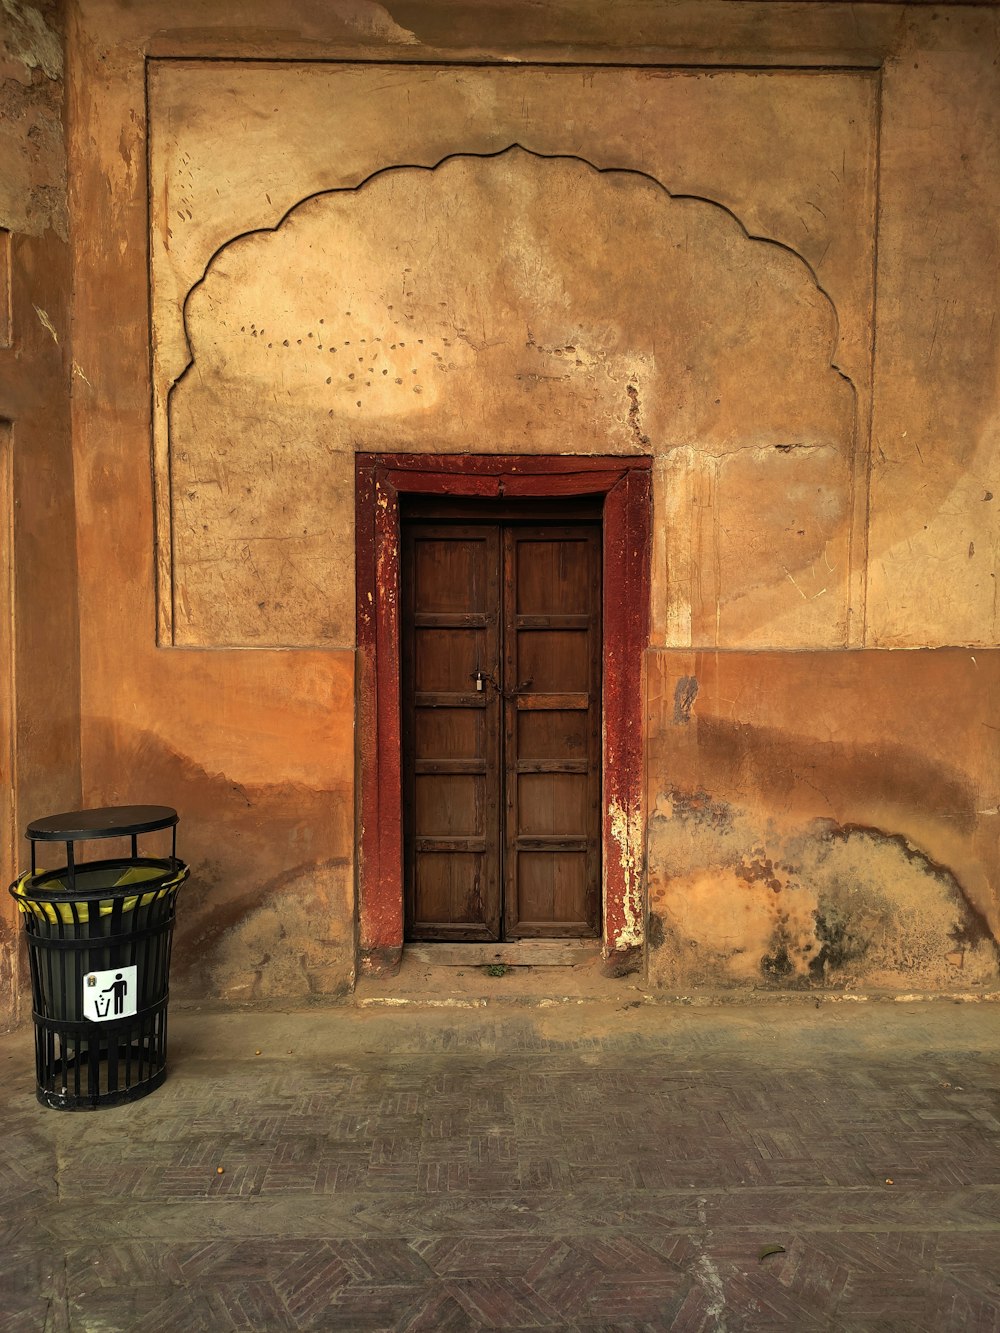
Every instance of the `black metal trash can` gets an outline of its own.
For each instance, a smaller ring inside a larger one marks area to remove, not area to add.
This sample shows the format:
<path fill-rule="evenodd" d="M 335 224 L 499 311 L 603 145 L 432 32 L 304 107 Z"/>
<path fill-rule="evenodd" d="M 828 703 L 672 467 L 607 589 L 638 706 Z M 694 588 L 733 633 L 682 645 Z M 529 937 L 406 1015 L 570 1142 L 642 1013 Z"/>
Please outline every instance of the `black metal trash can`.
<path fill-rule="evenodd" d="M 176 812 L 169 808 L 145 806 L 70 812 L 31 823 L 26 831 L 32 846 L 32 866 L 9 887 L 24 917 L 32 983 L 38 1101 L 55 1109 L 82 1110 L 118 1105 L 146 1095 L 164 1082 L 171 945 L 177 891 L 190 872 L 176 856 Z M 131 856 L 75 864 L 75 842 L 130 837 Z M 66 844 L 66 866 L 54 870 L 36 872 L 36 842 L 60 841 Z M 138 835 L 168 828 L 172 831 L 171 856 L 138 856 Z"/>

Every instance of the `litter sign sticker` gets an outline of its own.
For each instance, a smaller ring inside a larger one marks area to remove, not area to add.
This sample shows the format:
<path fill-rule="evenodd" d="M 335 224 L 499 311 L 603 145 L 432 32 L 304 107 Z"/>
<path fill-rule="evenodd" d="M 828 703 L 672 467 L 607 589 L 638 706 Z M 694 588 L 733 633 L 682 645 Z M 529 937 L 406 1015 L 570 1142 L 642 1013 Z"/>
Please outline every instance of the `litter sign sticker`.
<path fill-rule="evenodd" d="M 98 1022 L 135 1015 L 137 1011 L 137 966 L 129 966 L 118 969 L 91 972 L 85 975 L 83 982 L 83 1012 L 87 1019 Z"/>

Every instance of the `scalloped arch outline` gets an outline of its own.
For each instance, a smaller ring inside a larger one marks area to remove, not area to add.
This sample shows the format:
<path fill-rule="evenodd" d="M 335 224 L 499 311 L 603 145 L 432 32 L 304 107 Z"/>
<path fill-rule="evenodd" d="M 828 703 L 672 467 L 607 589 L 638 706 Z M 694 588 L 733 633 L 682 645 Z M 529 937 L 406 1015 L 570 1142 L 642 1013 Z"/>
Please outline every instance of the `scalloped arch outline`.
<path fill-rule="evenodd" d="M 600 175 L 630 176 L 647 181 L 675 202 L 702 204 L 720 211 L 733 221 L 748 242 L 774 247 L 789 255 L 805 269 L 813 286 L 828 305 L 833 321 L 829 366 L 850 388 L 856 416 L 857 389 L 852 379 L 837 362 L 836 353 L 840 338 L 840 317 L 832 297 L 822 284 L 815 269 L 806 257 L 789 244 L 773 237 L 752 233 L 734 210 L 719 201 L 698 194 L 672 191 L 653 174 L 629 167 L 601 166 L 578 154 L 540 152 L 515 141 L 492 153 L 452 152 L 430 165 L 407 163 L 394 164 L 377 169 L 353 186 L 341 186 L 316 191 L 298 200 L 286 210 L 272 227 L 255 228 L 235 235 L 217 247 L 208 260 L 201 276 L 187 292 L 182 305 L 182 322 L 188 359 L 183 368 L 170 385 L 167 393 L 168 437 L 170 432 L 169 419 L 171 399 L 196 362 L 188 321 L 190 301 L 207 279 L 214 264 L 231 247 L 250 237 L 276 233 L 298 209 L 313 201 L 327 196 L 358 193 L 379 178 L 390 173 L 413 171 L 432 173 L 454 160 L 465 159 L 485 161 L 496 160 L 516 150 L 540 161 L 575 162 Z"/>

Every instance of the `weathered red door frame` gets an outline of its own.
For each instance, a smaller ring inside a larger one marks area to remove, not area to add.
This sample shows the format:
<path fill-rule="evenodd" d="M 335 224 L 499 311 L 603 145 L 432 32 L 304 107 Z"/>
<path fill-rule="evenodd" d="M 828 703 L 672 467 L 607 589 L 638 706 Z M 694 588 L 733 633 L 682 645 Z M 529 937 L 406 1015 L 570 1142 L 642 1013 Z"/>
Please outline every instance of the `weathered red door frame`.
<path fill-rule="evenodd" d="M 603 952 L 616 972 L 633 971 L 641 965 L 645 934 L 643 855 L 645 839 L 644 790 L 644 667 L 648 639 L 651 529 L 650 459 L 646 457 L 358 454 L 356 464 L 359 803 L 358 808 L 358 930 L 360 967 L 369 972 L 397 967 L 403 947 L 403 869 L 399 627 L 399 494 L 542 498 L 603 494 L 603 698 L 602 810 Z"/>

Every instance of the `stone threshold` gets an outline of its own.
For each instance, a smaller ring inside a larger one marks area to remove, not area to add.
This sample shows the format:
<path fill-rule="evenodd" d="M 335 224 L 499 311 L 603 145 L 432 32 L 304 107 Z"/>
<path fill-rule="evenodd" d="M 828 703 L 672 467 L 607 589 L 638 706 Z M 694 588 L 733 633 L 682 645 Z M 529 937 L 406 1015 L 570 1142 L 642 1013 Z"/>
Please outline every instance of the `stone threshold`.
<path fill-rule="evenodd" d="M 411 943 L 404 945 L 404 960 L 430 966 L 463 968 L 496 965 L 511 967 L 572 967 L 595 962 L 600 956 L 600 943 L 595 940 L 524 940 L 509 942 L 465 943 Z"/>
<path fill-rule="evenodd" d="M 606 975 L 599 940 L 535 940 L 518 942 L 406 944 L 397 974 L 358 977 L 352 1003 L 359 1008 L 410 1005 L 456 1008 L 495 1005 L 538 1005 L 592 1001 L 618 1003 L 627 998 L 639 1003 L 643 985 L 637 975 L 617 979 Z"/>

